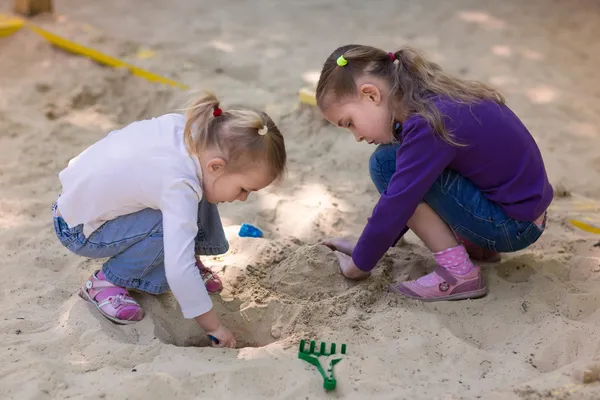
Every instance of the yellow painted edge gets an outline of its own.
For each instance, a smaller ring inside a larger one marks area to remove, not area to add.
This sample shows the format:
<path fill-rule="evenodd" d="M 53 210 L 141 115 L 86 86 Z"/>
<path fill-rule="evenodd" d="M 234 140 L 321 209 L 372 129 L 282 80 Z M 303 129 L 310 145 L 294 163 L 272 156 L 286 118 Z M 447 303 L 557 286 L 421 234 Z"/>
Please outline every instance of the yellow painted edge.
<path fill-rule="evenodd" d="M 300 102 L 306 104 L 314 106 L 316 106 L 316 100 L 315 93 L 312 89 L 302 88 L 299 92 L 299 98 Z"/>
<path fill-rule="evenodd" d="M 571 224 L 572 224 L 576 227 L 585 231 L 588 232 L 596 234 L 600 234 L 600 228 L 584 222 L 583 221 L 575 220 L 570 220 Z"/>
<path fill-rule="evenodd" d="M 23 19 L 2 14 L 0 14 L 0 37 L 6 37 L 11 35 L 17 32 L 23 27 L 24 23 Z"/>
<path fill-rule="evenodd" d="M 158 75 L 135 66 L 91 48 L 79 44 L 59 36 L 30 23 L 26 23 L 27 27 L 44 38 L 49 42 L 58 47 L 70 52 L 87 57 L 99 63 L 116 68 L 126 68 L 130 70 L 132 74 L 146 79 L 151 82 L 156 82 L 169 85 L 173 87 L 177 87 L 185 90 L 189 88 L 187 85 L 165 77 Z"/>

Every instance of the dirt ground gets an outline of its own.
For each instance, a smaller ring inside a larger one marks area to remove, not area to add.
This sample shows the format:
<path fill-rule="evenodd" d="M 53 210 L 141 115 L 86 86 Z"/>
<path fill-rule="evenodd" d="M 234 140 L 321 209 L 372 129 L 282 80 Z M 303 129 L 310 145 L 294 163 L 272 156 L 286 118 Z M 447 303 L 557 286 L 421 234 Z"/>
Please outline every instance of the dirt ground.
<path fill-rule="evenodd" d="M 600 237 L 574 228 L 568 219 L 598 215 L 600 208 L 600 6 L 597 1 L 410 1 L 404 0 L 344 1 L 177 1 L 56 0 L 57 17 L 40 17 L 36 22 L 51 30 L 198 89 L 213 89 L 226 105 L 242 103 L 267 110 L 284 132 L 290 163 L 287 181 L 255 195 L 248 203 L 223 206 L 221 212 L 232 247 L 228 254 L 206 260 L 225 279 L 225 292 L 214 300 L 216 310 L 236 334 L 242 349 L 214 350 L 194 323 L 183 319 L 172 296 L 136 296 L 148 314 L 141 323 L 124 327 L 111 324 L 75 295 L 78 287 L 102 261 L 79 259 L 60 246 L 53 233 L 50 208 L 60 189 L 57 174 L 70 159 L 111 130 L 130 122 L 180 109 L 192 93 L 159 85 L 60 51 L 25 29 L 0 41 L 0 267 L 4 277 L 0 298 L 0 399 L 104 398 L 109 399 L 270 398 L 287 399 L 360 398 L 428 400 L 489 399 L 600 399 L 600 383 L 583 384 L 580 373 L 600 366 Z M 323 61 L 337 46 L 350 43 L 372 44 L 391 51 L 406 43 L 419 47 L 453 73 L 497 85 L 537 139 L 557 195 L 550 212 L 548 232 L 531 249 L 503 257 L 502 263 L 483 266 L 491 293 L 481 300 L 422 305 L 385 292 L 390 283 L 418 276 L 433 267 L 433 261 L 415 236 L 409 233 L 403 246 L 389 250 L 371 280 L 352 284 L 338 275 L 332 253 L 313 244 L 325 236 L 359 234 L 378 198 L 366 168 L 373 147 L 355 143 L 350 134 L 325 124 L 313 109 L 297 106 L 297 89 L 315 83 Z M 300 338 L 348 344 L 348 355 L 335 368 L 339 389 L 333 394 L 325 394 L 317 370 L 295 357 Z M 246 221 L 264 229 L 265 239 L 238 238 L 237 229 Z M 8 3 L 1 3 L 0 12 L 10 12 Z"/>

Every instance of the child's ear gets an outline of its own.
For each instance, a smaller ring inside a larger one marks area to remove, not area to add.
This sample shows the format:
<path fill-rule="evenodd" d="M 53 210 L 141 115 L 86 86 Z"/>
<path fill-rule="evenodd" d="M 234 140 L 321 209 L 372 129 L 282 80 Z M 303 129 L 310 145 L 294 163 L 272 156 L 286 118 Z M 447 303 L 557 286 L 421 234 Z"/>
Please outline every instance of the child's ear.
<path fill-rule="evenodd" d="M 227 164 L 225 160 L 221 158 L 213 158 L 207 162 L 207 170 L 212 173 L 220 174 L 221 173 L 225 170 L 226 164 Z"/>
<path fill-rule="evenodd" d="M 382 99 L 381 94 L 381 93 L 378 87 L 372 84 L 362 84 L 360 87 L 360 92 L 363 97 L 368 99 L 368 100 L 373 102 L 376 106 L 380 104 Z"/>

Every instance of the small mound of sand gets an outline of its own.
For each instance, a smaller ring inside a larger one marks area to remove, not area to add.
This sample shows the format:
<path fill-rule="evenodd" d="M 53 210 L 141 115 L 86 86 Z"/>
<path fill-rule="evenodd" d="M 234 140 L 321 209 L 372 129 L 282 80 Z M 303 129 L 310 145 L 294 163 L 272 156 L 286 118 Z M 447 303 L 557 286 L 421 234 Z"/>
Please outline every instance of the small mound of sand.
<path fill-rule="evenodd" d="M 272 268 L 265 278 L 266 286 L 280 294 L 302 300 L 318 301 L 342 294 L 353 285 L 339 273 L 339 262 L 333 251 L 326 247 L 318 245 L 318 246 L 302 246 L 280 263 Z"/>

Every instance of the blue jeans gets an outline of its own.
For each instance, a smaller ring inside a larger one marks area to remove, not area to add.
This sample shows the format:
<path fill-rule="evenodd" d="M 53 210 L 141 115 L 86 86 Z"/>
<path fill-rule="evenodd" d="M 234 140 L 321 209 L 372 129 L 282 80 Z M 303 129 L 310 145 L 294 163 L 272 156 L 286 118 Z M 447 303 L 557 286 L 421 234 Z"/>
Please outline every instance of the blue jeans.
<path fill-rule="evenodd" d="M 545 229 L 545 223 L 540 227 L 533 222 L 527 221 L 517 221 L 507 216 L 499 206 L 487 199 L 471 181 L 452 170 L 446 168 L 434 183 L 423 199 L 451 228 L 458 235 L 485 249 L 498 252 L 514 252 L 526 248 L 537 241 Z M 380 145 L 371 156 L 369 166 L 371 177 L 377 189 L 381 194 L 386 189 L 396 168 L 396 154 L 399 144 Z"/>
<path fill-rule="evenodd" d="M 115 285 L 155 294 L 163 293 L 170 290 L 165 275 L 162 215 L 161 210 L 146 209 L 130 214 L 121 216 L 102 225 L 87 238 L 83 235 L 83 224 L 70 228 L 62 217 L 56 215 L 56 202 L 53 206 L 54 228 L 60 242 L 72 252 L 78 255 L 91 258 L 109 258 L 103 265 L 102 270 L 107 280 Z M 195 251 L 197 255 L 216 255 L 225 253 L 229 248 L 216 205 L 209 203 L 203 199 L 199 204 L 198 213 L 198 233 L 195 240 Z"/>

